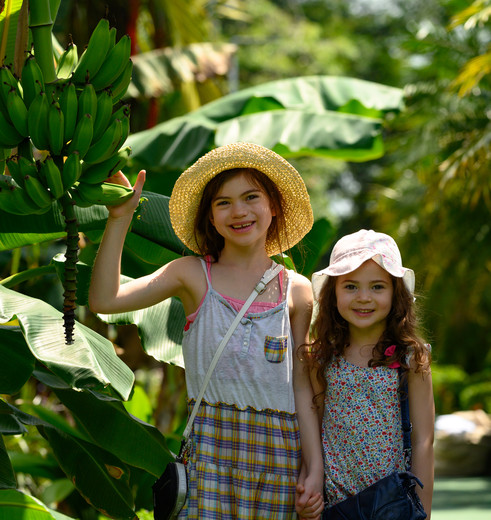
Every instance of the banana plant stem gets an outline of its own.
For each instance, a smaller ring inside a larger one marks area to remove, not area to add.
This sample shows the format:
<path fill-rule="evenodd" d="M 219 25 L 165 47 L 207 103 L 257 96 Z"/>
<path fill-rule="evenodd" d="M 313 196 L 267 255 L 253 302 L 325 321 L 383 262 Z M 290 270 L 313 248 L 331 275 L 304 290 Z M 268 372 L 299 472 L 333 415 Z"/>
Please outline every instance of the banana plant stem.
<path fill-rule="evenodd" d="M 66 240 L 66 248 L 63 283 L 64 293 L 63 314 L 66 344 L 73 344 L 73 334 L 75 318 L 77 277 L 77 265 L 79 247 L 78 224 L 74 209 L 74 202 L 66 192 L 59 200 L 62 210 L 62 214 L 65 220 L 67 237 Z"/>

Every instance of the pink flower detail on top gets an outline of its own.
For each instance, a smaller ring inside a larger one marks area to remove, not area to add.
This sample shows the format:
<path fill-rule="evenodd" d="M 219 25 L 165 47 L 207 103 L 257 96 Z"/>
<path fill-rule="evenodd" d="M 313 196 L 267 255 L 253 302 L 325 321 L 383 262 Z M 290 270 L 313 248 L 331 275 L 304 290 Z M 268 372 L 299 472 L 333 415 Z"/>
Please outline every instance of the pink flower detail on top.
<path fill-rule="evenodd" d="M 387 347 L 384 353 L 387 357 L 390 357 L 394 355 L 396 349 L 396 345 L 392 345 L 388 347 Z M 397 361 L 395 361 L 388 365 L 389 368 L 398 368 L 401 366 L 399 362 Z"/>

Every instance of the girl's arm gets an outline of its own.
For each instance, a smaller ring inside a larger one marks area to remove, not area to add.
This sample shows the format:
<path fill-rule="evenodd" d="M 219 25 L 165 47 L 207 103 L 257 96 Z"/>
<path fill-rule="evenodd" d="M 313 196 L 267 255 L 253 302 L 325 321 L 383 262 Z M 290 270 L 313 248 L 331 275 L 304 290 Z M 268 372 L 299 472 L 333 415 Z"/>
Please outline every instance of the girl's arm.
<path fill-rule="evenodd" d="M 416 487 L 419 496 L 423 504 L 428 520 L 430 520 L 434 477 L 434 462 L 433 451 L 434 429 L 434 403 L 431 374 L 430 372 L 423 374 L 410 369 L 408 378 L 410 417 L 412 425 L 411 441 L 412 445 L 412 466 L 411 471 L 423 482 L 424 488 Z"/>
<path fill-rule="evenodd" d="M 301 518 L 318 518 L 323 509 L 323 462 L 321 446 L 320 431 L 317 413 L 312 402 L 313 392 L 306 364 L 303 359 L 302 346 L 307 344 L 312 310 L 312 293 L 310 283 L 305 277 L 296 274 L 292 288 L 292 311 L 290 316 L 295 348 L 293 358 L 293 380 L 295 400 L 300 433 L 300 438 L 302 453 L 302 466 L 296 498 L 296 508 Z"/>
<path fill-rule="evenodd" d="M 199 303 L 199 298 L 204 292 L 206 283 L 196 258 L 190 257 L 176 259 L 147 276 L 141 277 L 120 286 L 121 258 L 124 241 L 135 209 L 138 205 L 145 178 L 145 172 L 141 171 L 138 175 L 134 188 L 134 196 L 120 205 L 108 207 L 109 215 L 105 231 L 93 267 L 89 295 L 89 307 L 95 313 L 118 313 L 147 307 L 157 303 L 171 296 L 179 296 L 187 313 L 196 309 Z M 119 171 L 110 181 L 130 186 L 128 179 Z"/>

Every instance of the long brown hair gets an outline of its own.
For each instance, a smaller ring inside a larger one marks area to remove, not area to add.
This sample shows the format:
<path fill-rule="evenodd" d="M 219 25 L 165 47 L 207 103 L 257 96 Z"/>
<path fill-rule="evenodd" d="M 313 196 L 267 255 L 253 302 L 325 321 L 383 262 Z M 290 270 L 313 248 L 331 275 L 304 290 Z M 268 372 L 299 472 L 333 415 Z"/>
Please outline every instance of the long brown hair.
<path fill-rule="evenodd" d="M 283 210 L 283 198 L 275 183 L 263 173 L 253 168 L 234 168 L 220 173 L 210 180 L 204 190 L 196 216 L 194 230 L 195 240 L 198 245 L 200 256 L 210 255 L 216 263 L 224 246 L 224 239 L 216 230 L 210 221 L 213 200 L 225 182 L 238 175 L 243 174 L 268 197 L 272 207 L 274 215 L 267 234 L 267 240 L 275 240 L 282 251 L 290 249 L 289 244 L 281 244 L 279 231 L 281 226 L 285 230 L 285 220 Z"/>
<path fill-rule="evenodd" d="M 407 355 L 411 353 L 418 372 L 428 372 L 431 360 L 428 347 L 418 333 L 420 327 L 414 297 L 406 287 L 402 279 L 391 276 L 393 287 L 392 307 L 386 319 L 386 328 L 373 349 L 369 366 L 387 366 L 394 362 L 398 362 L 406 373 L 409 369 L 407 362 Z M 321 289 L 318 301 L 318 311 L 312 327 L 313 342 L 305 347 L 310 366 L 315 369 L 321 388 L 325 388 L 325 371 L 330 362 L 335 358 L 343 355 L 350 342 L 349 324 L 340 314 L 338 310 L 335 290 L 337 277 L 330 276 Z M 388 358 L 384 353 L 386 349 L 392 345 L 397 345 L 394 354 Z"/>

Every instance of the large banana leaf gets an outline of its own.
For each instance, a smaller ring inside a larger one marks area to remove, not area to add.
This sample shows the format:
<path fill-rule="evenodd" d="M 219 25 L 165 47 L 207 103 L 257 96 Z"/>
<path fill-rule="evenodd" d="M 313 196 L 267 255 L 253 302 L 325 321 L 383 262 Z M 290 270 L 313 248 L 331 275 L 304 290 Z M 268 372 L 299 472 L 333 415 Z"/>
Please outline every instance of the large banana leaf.
<path fill-rule="evenodd" d="M 78 392 L 56 389 L 55 393 L 63 404 L 69 409 L 76 420 L 80 428 L 86 432 L 92 442 L 114 454 L 125 463 L 145 470 L 156 476 L 160 476 L 166 464 L 171 460 L 172 456 L 166 445 L 164 438 L 157 428 L 130 415 L 119 400 L 108 398 L 96 397 L 89 392 Z M 124 435 L 115 436 L 113 432 L 124 432 Z"/>
<path fill-rule="evenodd" d="M 150 485 L 161 472 L 171 457 L 163 437 L 156 428 L 130 415 L 119 401 L 100 395 L 96 396 L 87 391 L 77 392 L 71 389 L 62 389 L 65 385 L 54 376 L 49 381 L 43 373 L 35 372 L 42 382 L 53 384 L 56 394 L 71 412 L 80 428 L 76 429 L 58 414 L 43 407 L 30 404 L 24 405 L 22 410 L 0 400 L 0 433 L 11 434 L 25 432 L 27 427 L 35 426 L 48 442 L 59 465 L 69 480 L 86 499 L 97 508 L 116 518 L 134 518 L 133 492 L 141 496 L 141 501 L 148 503 L 147 492 L 139 487 Z M 7 453 L 0 449 L 0 459 L 5 459 L 6 464 L 0 472 L 0 489 L 15 486 Z M 23 461 L 16 460 L 16 469 L 22 470 L 22 465 L 32 465 L 33 461 Z M 50 470 L 45 476 L 54 479 L 54 468 L 46 466 L 44 471 Z M 67 488 L 58 476 L 62 489 Z M 114 432 L 124 432 L 124 435 L 115 436 Z M 40 461 L 34 461 L 39 466 Z"/>
<path fill-rule="evenodd" d="M 72 520 L 72 518 L 49 508 L 38 499 L 34 497 L 17 490 L 11 489 L 6 490 L 0 490 L 0 519 L 5 520 Z"/>
<path fill-rule="evenodd" d="M 206 151 L 221 144 L 242 140 L 249 140 L 269 147 L 287 157 L 302 155 L 321 155 L 351 161 L 364 161 L 380 157 L 383 153 L 381 137 L 383 119 L 387 112 L 397 112 L 403 108 L 403 90 L 353 78 L 322 76 L 295 78 L 271 82 L 239 91 L 216 100 L 186 115 L 160 124 L 149 130 L 131 135 L 128 140 L 133 150 L 133 166 L 157 173 L 166 172 L 165 178 L 159 178 L 161 192 L 169 194 L 177 175 Z"/>
<path fill-rule="evenodd" d="M 117 357 L 111 342 L 84 325 L 75 322 L 74 344 L 66 345 L 64 335 L 62 313 L 43 301 L 23 295 L 0 286 L 0 323 L 6 323 L 16 317 L 32 355 L 73 388 L 92 388 L 102 393 L 117 394 L 124 399 L 128 399 L 134 380 L 133 372 Z M 0 329 L 0 343 L 3 333 Z"/>

